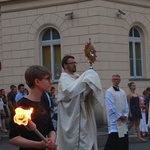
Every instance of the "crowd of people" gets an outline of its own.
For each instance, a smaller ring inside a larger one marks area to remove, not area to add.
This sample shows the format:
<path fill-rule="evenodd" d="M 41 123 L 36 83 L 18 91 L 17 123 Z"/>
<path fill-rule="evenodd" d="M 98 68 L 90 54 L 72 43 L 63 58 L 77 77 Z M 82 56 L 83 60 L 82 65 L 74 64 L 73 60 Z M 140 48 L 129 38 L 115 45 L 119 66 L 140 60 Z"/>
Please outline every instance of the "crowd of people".
<path fill-rule="evenodd" d="M 17 107 L 19 100 L 28 96 L 29 92 L 29 91 L 25 86 L 24 84 L 19 84 L 18 87 L 15 85 L 10 85 L 10 90 L 6 96 L 5 91 L 4 89 L 0 89 L 0 128 L 1 132 L 0 133 L 5 132 L 3 133 L 8 133 L 8 130 L 10 130 L 11 123 L 13 122 L 13 117 L 15 113 L 15 108 Z M 41 99 L 45 105 L 46 108 L 47 106 L 49 113 L 49 114 L 53 119 L 53 114 L 57 107 L 57 105 L 56 92 L 55 87 L 51 86 L 47 92 L 43 92 Z M 2 140 L 1 134 L 0 136 L 0 140 Z M 46 95 L 46 97 L 42 97 L 45 95 Z M 56 125 L 55 126 L 56 128 Z"/>
<path fill-rule="evenodd" d="M 25 80 L 30 90 L 26 89 L 24 84 L 19 84 L 18 87 L 11 85 L 10 90 L 6 96 L 4 88 L 0 90 L 0 122 L 1 132 L 7 133 L 9 128 L 9 140 L 11 144 L 18 146 L 20 150 L 46 150 L 44 149 L 57 150 L 69 150 L 73 149 L 82 150 L 98 150 L 97 143 L 97 132 L 94 111 L 95 104 L 99 103 L 102 105 L 103 100 L 101 83 L 98 74 L 92 69 L 86 70 L 82 75 L 76 74 L 76 65 L 77 63 L 74 56 L 67 55 L 62 58 L 62 67 L 64 71 L 60 77 L 58 85 L 58 94 L 56 94 L 56 89 L 52 85 L 51 78 L 51 74 L 47 68 L 37 65 L 30 66 L 25 72 Z M 134 82 L 130 82 L 127 86 L 129 87 L 129 92 L 126 94 L 124 90 L 120 88 L 121 76 L 115 73 L 111 78 L 112 84 L 106 91 L 105 96 L 105 101 L 108 123 L 108 138 L 104 150 L 129 150 L 128 134 L 130 129 L 135 125 L 135 129 L 137 133 L 137 142 L 146 142 L 145 137 L 150 137 L 150 126 L 149 111 L 150 91 L 150 87 L 145 89 L 141 95 L 136 92 L 136 86 Z M 13 118 L 15 114 L 15 109 L 19 107 L 25 109 L 34 108 L 31 117 L 32 125 L 30 126 L 19 125 L 14 122 Z M 38 129 L 45 139 L 44 142 L 32 129 Z"/>

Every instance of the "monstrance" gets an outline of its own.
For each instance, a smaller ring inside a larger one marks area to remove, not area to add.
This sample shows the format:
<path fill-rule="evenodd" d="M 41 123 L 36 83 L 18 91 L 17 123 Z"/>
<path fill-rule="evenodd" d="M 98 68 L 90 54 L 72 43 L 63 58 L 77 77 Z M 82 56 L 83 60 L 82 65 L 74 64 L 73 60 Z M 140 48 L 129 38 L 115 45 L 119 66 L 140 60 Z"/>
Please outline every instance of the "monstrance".
<path fill-rule="evenodd" d="M 94 69 L 93 68 L 92 64 L 96 61 L 96 56 L 97 58 L 96 53 L 96 51 L 94 46 L 92 42 L 91 44 L 91 40 L 89 37 L 89 42 L 86 43 L 84 48 L 84 52 L 86 60 L 90 63 L 90 69 Z"/>

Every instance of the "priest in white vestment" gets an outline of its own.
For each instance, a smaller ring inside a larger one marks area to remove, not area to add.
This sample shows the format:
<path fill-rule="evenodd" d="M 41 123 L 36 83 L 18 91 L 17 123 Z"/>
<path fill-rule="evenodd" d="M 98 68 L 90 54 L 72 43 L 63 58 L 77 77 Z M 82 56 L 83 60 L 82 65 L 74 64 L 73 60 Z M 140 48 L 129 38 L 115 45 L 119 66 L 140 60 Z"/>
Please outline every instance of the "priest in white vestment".
<path fill-rule="evenodd" d="M 80 76 L 74 72 L 76 72 L 76 62 L 74 57 L 72 56 L 65 56 L 62 60 L 62 67 L 64 68 L 64 72 L 62 73 L 59 81 L 58 90 L 58 115 L 57 138 L 57 150 L 98 150 L 97 143 L 97 131 L 94 112 L 94 105 L 97 103 L 101 103 L 101 105 L 103 101 L 101 92 L 102 90 L 100 80 L 98 74 L 92 69 L 90 69 L 86 71 Z"/>
<path fill-rule="evenodd" d="M 128 133 L 127 120 L 129 112 L 128 104 L 127 101 L 127 97 L 124 91 L 119 86 L 120 80 L 121 82 L 120 75 L 117 74 L 112 76 L 112 81 L 113 85 L 107 90 L 106 89 L 105 100 L 106 108 L 108 124 L 108 133 L 109 133 L 108 137 L 104 150 L 129 150 L 128 137 Z"/>

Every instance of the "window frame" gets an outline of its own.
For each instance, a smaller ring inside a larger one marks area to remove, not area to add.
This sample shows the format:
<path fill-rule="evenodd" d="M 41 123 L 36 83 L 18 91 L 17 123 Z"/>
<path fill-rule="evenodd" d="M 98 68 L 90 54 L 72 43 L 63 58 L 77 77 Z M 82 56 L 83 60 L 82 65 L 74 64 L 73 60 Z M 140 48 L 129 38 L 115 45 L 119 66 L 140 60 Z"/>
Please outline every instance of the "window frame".
<path fill-rule="evenodd" d="M 138 79 L 143 78 L 143 74 L 144 76 L 143 71 L 143 51 L 142 40 L 141 36 L 142 38 L 140 30 L 136 27 L 133 27 L 129 30 L 132 30 L 132 37 L 129 35 L 129 46 L 131 41 L 131 43 L 133 48 L 133 70 L 134 68 L 133 72 L 133 76 L 131 76 L 131 66 L 130 69 L 130 77 L 133 78 L 140 78 Z M 137 67 L 136 60 L 137 60 L 136 57 L 135 53 L 136 49 L 135 51 L 135 44 L 138 43 L 140 44 L 140 49 L 141 63 L 141 76 L 138 76 L 136 72 L 137 71 L 136 68 Z M 134 37 L 134 31 L 133 31 L 135 28 L 138 32 L 140 36 L 141 37 Z M 129 64 L 130 62 L 130 54 L 129 56 Z M 130 46 L 129 48 L 129 55 L 130 53 Z"/>
<path fill-rule="evenodd" d="M 54 68 L 55 62 L 54 58 L 56 57 L 52 57 L 55 55 L 54 50 L 54 46 L 56 45 L 60 45 L 60 54 L 61 52 L 61 36 L 60 39 L 52 39 L 52 29 L 53 29 L 57 30 L 58 34 L 59 33 L 60 36 L 60 33 L 58 31 L 58 30 L 52 27 L 47 28 L 49 29 L 44 30 L 42 35 L 41 36 L 41 45 L 40 43 L 41 47 L 41 56 L 40 54 L 41 58 L 41 63 L 44 67 L 43 60 L 43 55 L 42 50 L 43 52 L 43 46 L 50 46 L 51 60 L 51 70 L 49 67 L 49 69 L 52 74 L 51 73 L 52 77 L 52 81 L 55 82 L 53 83 L 58 82 L 59 79 L 55 79 L 54 76 L 55 78 L 54 70 L 55 66 Z M 47 32 L 50 31 L 50 36 L 51 36 L 49 40 L 46 40 L 42 41 L 42 39 L 45 33 Z"/>

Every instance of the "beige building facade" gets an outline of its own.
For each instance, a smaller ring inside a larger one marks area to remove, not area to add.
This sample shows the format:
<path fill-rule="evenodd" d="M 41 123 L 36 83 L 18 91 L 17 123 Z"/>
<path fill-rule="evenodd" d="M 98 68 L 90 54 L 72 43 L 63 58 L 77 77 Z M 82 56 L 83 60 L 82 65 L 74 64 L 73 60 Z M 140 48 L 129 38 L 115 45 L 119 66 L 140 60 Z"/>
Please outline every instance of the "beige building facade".
<path fill-rule="evenodd" d="M 48 62 L 50 70 L 55 72 L 53 78 L 54 86 L 57 87 L 57 82 L 61 71 L 60 60 L 64 55 L 69 54 L 75 56 L 78 63 L 77 65 L 77 69 L 80 74 L 90 67 L 84 56 L 84 46 L 90 37 L 97 51 L 97 60 L 93 65 L 95 71 L 97 71 L 100 77 L 104 93 L 107 88 L 111 85 L 111 81 L 110 81 L 112 74 L 120 74 L 122 79 L 121 86 L 127 93 L 128 91 L 127 83 L 131 81 L 135 82 L 137 86 L 137 92 L 140 96 L 143 90 L 150 85 L 150 73 L 149 69 L 150 63 L 150 0 L 54 0 L 0 0 L 1 11 L 0 20 L 0 59 L 1 63 L 0 80 L 0 87 L 5 89 L 7 93 L 11 84 L 17 85 L 20 83 L 25 83 L 24 77 L 24 73 L 27 67 L 31 65 L 46 65 Z M 105 109 L 98 105 L 97 104 L 96 111 L 97 123 L 99 125 L 106 122 L 106 118 Z"/>

